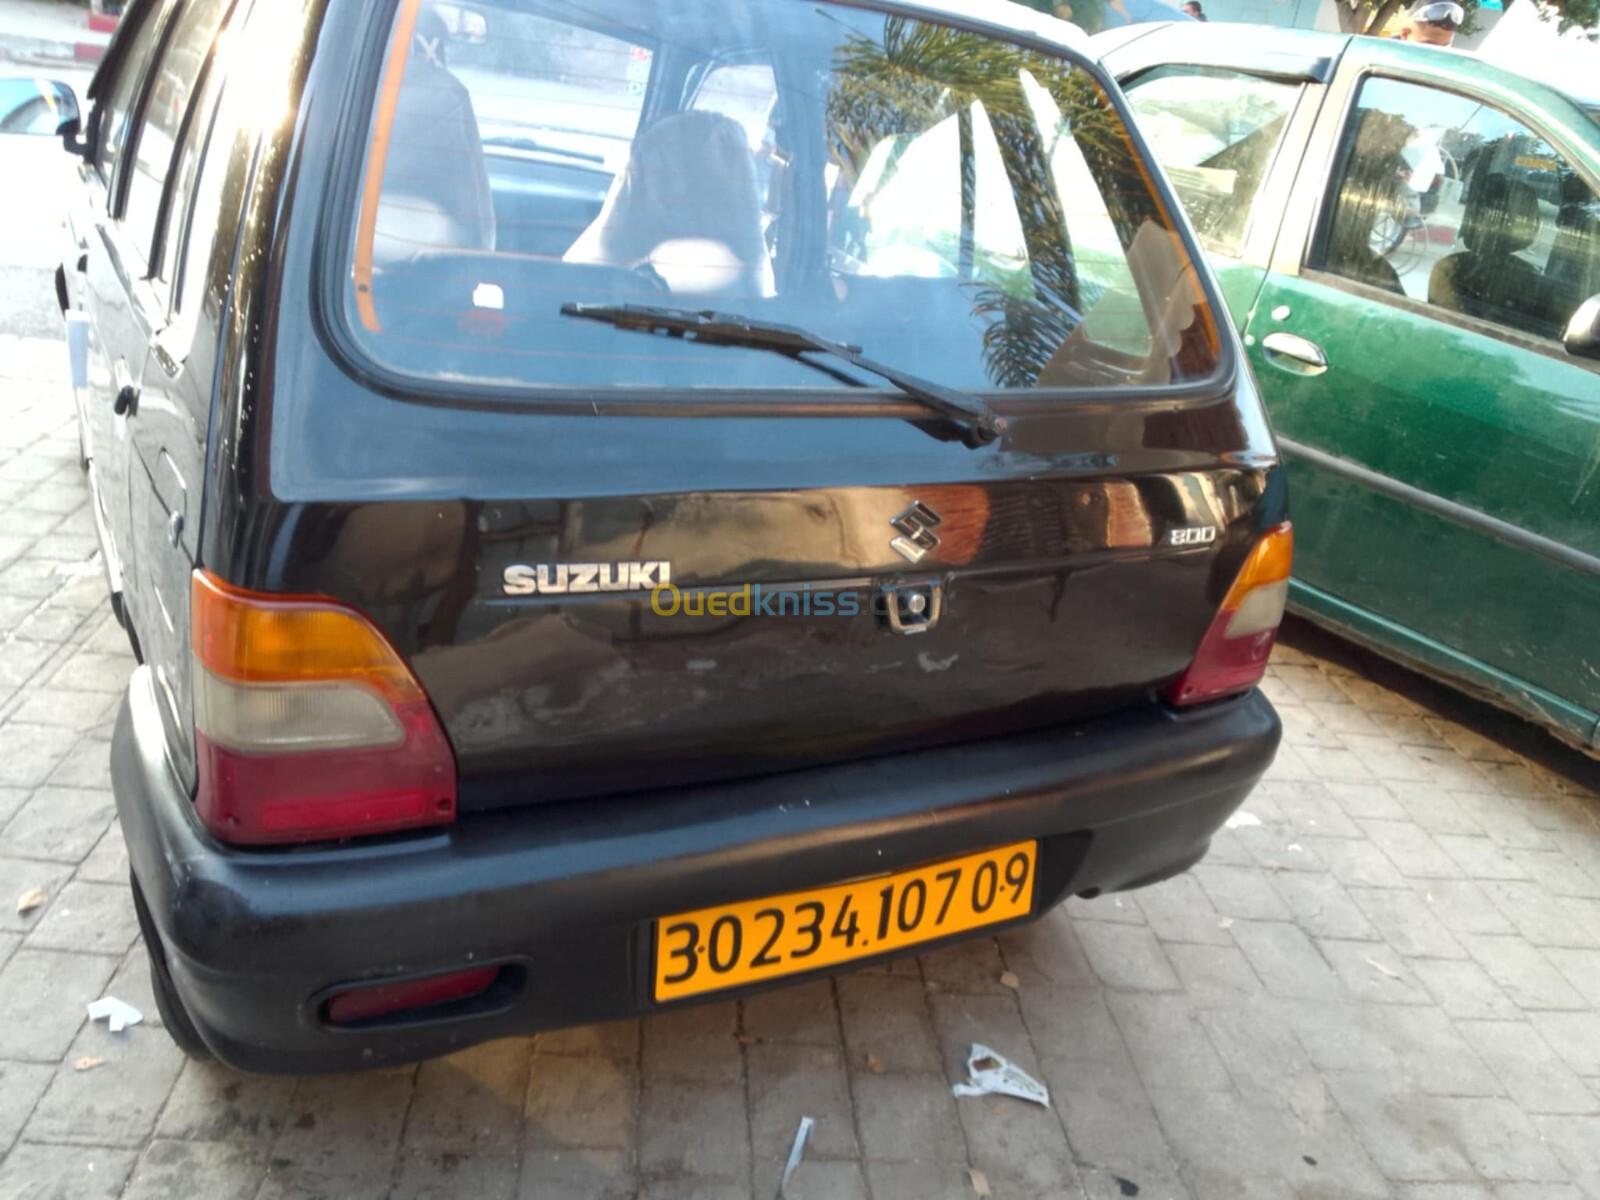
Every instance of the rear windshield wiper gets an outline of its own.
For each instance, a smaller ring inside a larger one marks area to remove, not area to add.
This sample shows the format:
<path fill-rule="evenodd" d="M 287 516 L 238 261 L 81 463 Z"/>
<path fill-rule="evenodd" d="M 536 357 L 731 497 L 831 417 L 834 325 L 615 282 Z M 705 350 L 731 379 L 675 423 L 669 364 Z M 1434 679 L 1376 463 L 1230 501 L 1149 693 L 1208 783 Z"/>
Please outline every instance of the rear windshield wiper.
<path fill-rule="evenodd" d="M 710 345 L 727 345 L 770 350 L 799 359 L 806 351 L 829 354 L 860 370 L 878 376 L 965 432 L 961 440 L 974 448 L 994 441 L 1004 427 L 1004 419 L 996 416 L 980 398 L 927 381 L 865 357 L 857 346 L 837 342 L 801 328 L 714 311 L 635 305 L 565 303 L 560 311 L 565 315 L 607 323 L 620 329 L 664 334 Z"/>

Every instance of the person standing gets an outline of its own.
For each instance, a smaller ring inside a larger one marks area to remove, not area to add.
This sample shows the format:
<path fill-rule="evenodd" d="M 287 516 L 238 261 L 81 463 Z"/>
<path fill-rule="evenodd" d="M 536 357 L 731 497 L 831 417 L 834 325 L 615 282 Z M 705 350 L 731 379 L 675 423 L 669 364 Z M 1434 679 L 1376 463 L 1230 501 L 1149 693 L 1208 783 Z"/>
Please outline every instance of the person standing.
<path fill-rule="evenodd" d="M 1462 5 L 1452 0 L 1424 0 L 1411 11 L 1409 24 L 1399 35 L 1400 39 L 1428 45 L 1447 47 L 1452 45 L 1456 32 L 1464 22 L 1465 14 Z"/>

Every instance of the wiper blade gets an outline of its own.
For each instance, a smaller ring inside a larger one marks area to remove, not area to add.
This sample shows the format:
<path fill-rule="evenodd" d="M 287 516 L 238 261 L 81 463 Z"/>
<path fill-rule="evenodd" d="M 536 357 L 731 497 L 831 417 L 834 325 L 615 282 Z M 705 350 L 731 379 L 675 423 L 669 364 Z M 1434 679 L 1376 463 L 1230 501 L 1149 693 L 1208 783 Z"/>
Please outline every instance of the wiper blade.
<path fill-rule="evenodd" d="M 996 416 L 981 398 L 919 378 L 864 356 L 859 347 L 829 339 L 799 327 L 714 311 L 638 305 L 565 303 L 561 307 L 562 314 L 601 322 L 626 330 L 665 334 L 709 345 L 726 345 L 770 350 L 796 358 L 807 352 L 825 353 L 882 379 L 964 431 L 963 441 L 974 448 L 994 441 L 1005 427 L 1004 419 Z"/>

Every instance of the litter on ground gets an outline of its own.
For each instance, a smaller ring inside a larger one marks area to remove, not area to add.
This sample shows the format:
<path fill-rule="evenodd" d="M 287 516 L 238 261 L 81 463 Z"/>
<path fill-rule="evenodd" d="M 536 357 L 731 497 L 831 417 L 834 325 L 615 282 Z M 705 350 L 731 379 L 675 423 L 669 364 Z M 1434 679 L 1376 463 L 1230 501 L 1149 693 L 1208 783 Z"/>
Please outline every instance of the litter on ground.
<path fill-rule="evenodd" d="M 142 1012 L 133 1006 L 115 997 L 107 996 L 86 1005 L 87 1014 L 91 1022 L 106 1018 L 110 1033 L 117 1033 L 144 1020 Z"/>
<path fill-rule="evenodd" d="M 961 1097 L 995 1094 L 1007 1095 L 1049 1107 L 1049 1098 L 1047 1089 L 1021 1069 L 986 1046 L 974 1043 L 966 1063 L 970 1082 L 953 1084 L 953 1094 Z"/>
<path fill-rule="evenodd" d="M 785 1167 L 779 1187 L 779 1197 L 783 1196 L 791 1178 L 802 1158 L 806 1143 L 814 1126 L 814 1119 L 808 1116 L 802 1116 Z"/>

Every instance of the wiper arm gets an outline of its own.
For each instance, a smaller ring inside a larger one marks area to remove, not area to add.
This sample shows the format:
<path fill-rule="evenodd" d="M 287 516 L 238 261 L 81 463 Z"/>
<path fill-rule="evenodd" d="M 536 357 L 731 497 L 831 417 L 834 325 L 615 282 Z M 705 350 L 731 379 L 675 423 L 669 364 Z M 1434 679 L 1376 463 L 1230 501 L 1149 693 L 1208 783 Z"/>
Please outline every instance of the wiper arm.
<path fill-rule="evenodd" d="M 927 381 L 866 357 L 857 346 L 837 342 L 802 328 L 714 311 L 635 305 L 565 303 L 561 314 L 602 322 L 626 330 L 664 334 L 710 345 L 727 345 L 770 350 L 796 358 L 807 352 L 825 353 L 884 380 L 964 431 L 963 441 L 974 448 L 995 441 L 1006 424 L 980 398 Z"/>

